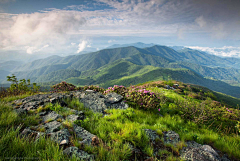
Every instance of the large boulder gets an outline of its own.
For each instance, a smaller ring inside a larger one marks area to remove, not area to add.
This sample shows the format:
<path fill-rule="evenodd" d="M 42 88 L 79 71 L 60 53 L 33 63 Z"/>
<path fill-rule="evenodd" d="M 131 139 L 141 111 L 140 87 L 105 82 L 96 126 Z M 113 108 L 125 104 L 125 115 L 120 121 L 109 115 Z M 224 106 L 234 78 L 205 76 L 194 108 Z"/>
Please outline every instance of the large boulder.
<path fill-rule="evenodd" d="M 194 141 L 188 141 L 187 143 L 186 141 L 187 147 L 183 147 L 183 148 L 180 152 L 181 158 L 188 161 L 224 161 L 231 161 L 225 156 L 224 156 L 221 158 L 217 152 L 210 146 L 208 145 L 203 145 L 199 144 Z"/>

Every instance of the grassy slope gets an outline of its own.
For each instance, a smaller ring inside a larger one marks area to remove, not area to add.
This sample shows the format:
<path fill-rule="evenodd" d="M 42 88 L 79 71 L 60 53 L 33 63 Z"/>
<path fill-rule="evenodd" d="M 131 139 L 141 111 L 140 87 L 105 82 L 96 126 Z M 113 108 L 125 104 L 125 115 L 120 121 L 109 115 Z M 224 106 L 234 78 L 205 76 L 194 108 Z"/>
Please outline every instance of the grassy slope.
<path fill-rule="evenodd" d="M 181 141 L 176 148 L 169 145 L 163 145 L 161 140 L 161 146 L 164 150 L 159 151 L 162 160 L 176 160 L 179 156 L 173 155 L 173 151 L 177 155 L 187 140 L 193 140 L 201 144 L 209 144 L 214 148 L 222 151 L 228 154 L 231 158 L 236 160 L 240 159 L 239 148 L 240 150 L 240 139 L 239 135 L 234 135 L 224 134 L 223 131 L 217 131 L 217 127 L 207 127 L 189 120 L 187 119 L 183 119 L 178 113 L 178 109 L 174 107 L 172 102 L 186 101 L 191 105 L 195 105 L 204 101 L 193 99 L 187 99 L 182 95 L 180 95 L 171 90 L 167 90 L 160 88 L 152 88 L 148 87 L 160 97 L 165 96 L 170 102 L 168 101 L 163 104 L 160 112 L 156 109 L 146 111 L 142 109 L 138 109 L 132 106 L 127 110 L 108 110 L 109 116 L 107 117 L 103 117 L 99 114 L 94 114 L 90 111 L 86 109 L 76 100 L 71 101 L 66 100 L 69 108 L 73 108 L 79 110 L 84 110 L 86 115 L 89 118 L 80 125 L 90 132 L 98 136 L 103 142 L 97 147 L 92 148 L 87 146 L 83 147 L 79 144 L 78 145 L 79 138 L 72 138 L 71 143 L 89 153 L 96 155 L 96 161 L 108 160 L 107 161 L 127 160 L 131 155 L 129 148 L 128 143 L 135 144 L 135 146 L 141 147 L 147 155 L 152 156 L 152 148 L 141 129 L 149 129 L 156 130 L 161 137 L 163 131 L 173 130 L 179 134 Z M 45 109 L 39 109 L 26 116 L 25 115 L 20 117 L 13 112 L 11 106 L 7 102 L 26 97 L 29 95 L 24 95 L 19 97 L 10 97 L 1 100 L 0 105 L 0 142 L 2 146 L 0 148 L 0 159 L 4 159 L 6 157 L 31 157 L 40 158 L 40 160 L 69 160 L 68 157 L 63 155 L 57 144 L 46 138 L 40 139 L 40 141 L 36 143 L 17 137 L 19 129 L 15 129 L 16 125 L 22 124 L 23 127 L 37 125 L 39 120 L 39 117 L 37 113 Z M 66 127 L 71 129 L 72 125 L 66 121 Z M 61 110 L 56 113 L 65 114 Z M 158 113 L 164 116 L 163 117 L 159 117 Z M 67 115 L 72 114 L 64 112 Z M 50 108 L 49 104 L 46 108 Z"/>
<path fill-rule="evenodd" d="M 185 69 L 173 69 L 162 68 L 150 66 L 140 66 L 132 63 L 124 59 L 121 59 L 114 62 L 104 66 L 96 70 L 91 70 L 83 72 L 79 78 L 71 78 L 66 80 L 67 82 L 72 83 L 76 85 L 84 85 L 97 84 L 105 88 L 109 86 L 113 86 L 115 84 L 121 84 L 126 86 L 141 83 L 148 81 L 159 80 L 166 80 L 170 79 L 177 80 L 182 82 L 195 84 L 199 85 L 204 86 L 212 90 L 231 95 L 235 97 L 240 98 L 240 87 L 235 87 L 231 86 L 224 82 L 207 79 L 189 70 Z"/>

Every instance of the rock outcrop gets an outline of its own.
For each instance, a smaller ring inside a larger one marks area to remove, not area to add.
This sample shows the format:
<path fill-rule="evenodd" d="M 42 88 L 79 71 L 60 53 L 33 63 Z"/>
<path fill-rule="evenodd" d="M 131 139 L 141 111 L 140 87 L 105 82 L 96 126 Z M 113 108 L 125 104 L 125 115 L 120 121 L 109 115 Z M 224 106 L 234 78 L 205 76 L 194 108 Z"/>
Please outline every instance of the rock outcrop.
<path fill-rule="evenodd" d="M 51 138 L 51 139 L 59 144 L 59 146 L 65 146 L 63 153 L 71 157 L 75 156 L 81 159 L 89 161 L 94 159 L 94 155 L 88 153 L 76 147 L 70 145 L 70 137 L 74 134 L 79 138 L 81 138 L 80 144 L 92 146 L 97 146 L 99 143 L 99 138 L 95 135 L 86 130 L 80 126 L 75 124 L 73 122 L 77 120 L 84 120 L 85 118 L 84 111 L 79 111 L 72 109 L 68 108 L 66 104 L 63 99 L 76 97 L 83 103 L 85 107 L 90 109 L 95 112 L 99 112 L 106 116 L 105 110 L 110 108 L 123 109 L 127 109 L 128 105 L 123 102 L 123 97 L 115 93 L 110 93 L 106 95 L 101 94 L 91 90 L 85 91 L 76 91 L 69 94 L 62 94 L 56 93 L 52 94 L 36 95 L 17 100 L 13 102 L 14 109 L 19 115 L 26 114 L 31 110 L 35 110 L 46 105 L 48 103 L 56 104 L 58 101 L 65 111 L 69 111 L 71 114 L 67 116 L 63 116 L 54 111 L 48 110 L 40 112 L 39 115 L 42 120 L 39 125 L 25 128 L 20 135 L 22 137 L 34 137 L 36 142 L 40 136 L 46 136 Z M 180 152 L 180 157 L 186 160 L 197 161 L 230 161 L 226 156 L 220 157 L 218 153 L 209 145 L 202 145 L 192 141 L 187 142 L 187 146 L 182 148 Z M 150 143 L 154 145 L 154 156 L 158 156 L 158 151 L 161 150 L 161 146 L 157 144 L 161 143 L 161 137 L 154 130 L 148 129 L 143 129 L 149 139 Z M 162 140 L 164 144 L 171 144 L 176 145 L 180 140 L 179 136 L 176 132 L 172 131 L 164 131 Z M 139 158 L 139 160 L 151 160 L 139 147 L 135 147 L 129 142 L 129 147 L 132 151 L 133 154 L 144 156 Z M 65 120 L 73 123 L 71 130 L 62 124 Z"/>

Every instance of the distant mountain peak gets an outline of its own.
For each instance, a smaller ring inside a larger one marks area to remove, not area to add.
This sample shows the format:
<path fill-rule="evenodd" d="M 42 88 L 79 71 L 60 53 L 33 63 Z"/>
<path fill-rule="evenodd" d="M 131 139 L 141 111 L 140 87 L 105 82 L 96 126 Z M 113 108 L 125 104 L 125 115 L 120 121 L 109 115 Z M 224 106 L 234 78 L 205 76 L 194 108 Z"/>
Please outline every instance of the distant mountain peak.
<path fill-rule="evenodd" d="M 107 49 L 114 48 L 126 47 L 131 46 L 139 48 L 141 48 L 151 47 L 157 44 L 150 43 L 152 44 L 147 44 L 140 42 L 135 42 L 137 43 L 123 44 L 115 44 L 108 47 L 107 48 Z"/>

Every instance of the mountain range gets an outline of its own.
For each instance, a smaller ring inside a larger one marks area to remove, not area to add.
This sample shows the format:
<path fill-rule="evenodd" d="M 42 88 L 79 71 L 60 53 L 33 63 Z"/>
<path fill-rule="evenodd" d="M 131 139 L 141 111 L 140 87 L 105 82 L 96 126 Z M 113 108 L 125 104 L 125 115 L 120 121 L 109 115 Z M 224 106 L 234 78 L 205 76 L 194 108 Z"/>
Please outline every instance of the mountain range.
<path fill-rule="evenodd" d="M 29 63 L 13 65 L 11 66 L 10 71 L 2 70 L 4 66 L 4 62 L 0 64 L 1 69 L 0 74 L 2 76 L 7 74 L 14 73 L 18 79 L 31 79 L 31 82 L 42 82 L 63 81 L 63 80 L 76 85 L 85 85 L 94 84 L 106 87 L 116 84 L 127 85 L 140 83 L 148 81 L 158 80 L 165 79 L 163 80 L 171 79 L 203 86 L 215 91 L 220 92 L 236 97 L 240 98 L 239 87 L 228 84 L 230 82 L 240 83 L 240 59 L 234 58 L 223 58 L 208 54 L 204 52 L 181 47 L 170 47 L 151 44 L 134 43 L 140 47 L 131 46 L 105 49 L 99 51 L 86 54 L 76 55 L 72 55 L 64 57 L 56 56 L 51 56 L 47 58 L 35 60 Z M 2 83 L 6 83 L 6 81 L 1 76 Z"/>

